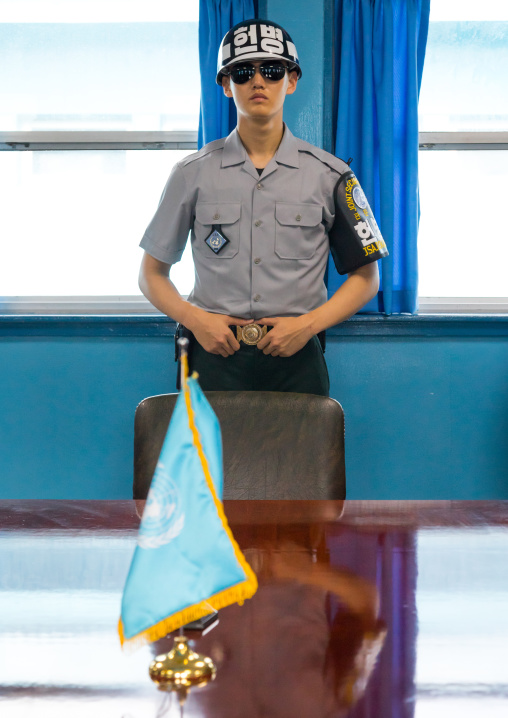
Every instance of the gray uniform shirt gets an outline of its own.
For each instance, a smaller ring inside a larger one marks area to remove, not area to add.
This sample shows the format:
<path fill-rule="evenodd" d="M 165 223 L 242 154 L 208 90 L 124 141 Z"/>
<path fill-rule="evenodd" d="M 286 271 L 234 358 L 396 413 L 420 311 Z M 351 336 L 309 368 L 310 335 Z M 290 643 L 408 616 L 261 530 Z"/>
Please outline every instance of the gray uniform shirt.
<path fill-rule="evenodd" d="M 328 231 L 333 224 L 335 211 L 333 191 L 341 175 L 350 169 L 342 160 L 293 136 L 285 125 L 283 138 L 275 155 L 259 176 L 235 129 L 228 137 L 210 143 L 175 166 L 165 188 L 158 208 L 139 245 L 151 255 L 166 264 L 174 264 L 180 260 L 190 233 L 195 270 L 195 285 L 188 301 L 207 311 L 255 319 L 267 316 L 296 316 L 309 312 L 324 303 L 327 298 L 324 276 L 329 253 Z M 215 225 L 229 241 L 216 255 L 205 241 L 213 231 Z"/>

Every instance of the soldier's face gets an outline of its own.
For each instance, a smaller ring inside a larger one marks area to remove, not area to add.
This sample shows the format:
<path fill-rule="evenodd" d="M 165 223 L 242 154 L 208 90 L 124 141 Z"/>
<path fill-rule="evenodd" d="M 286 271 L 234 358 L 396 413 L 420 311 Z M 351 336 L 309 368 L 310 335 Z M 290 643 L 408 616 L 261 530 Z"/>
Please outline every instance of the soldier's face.
<path fill-rule="evenodd" d="M 261 62 L 255 61 L 251 63 L 256 69 L 255 76 L 243 84 L 235 84 L 229 76 L 223 77 L 222 83 L 224 94 L 234 100 L 238 113 L 246 117 L 259 118 L 263 117 L 270 118 L 281 112 L 286 95 L 291 94 L 296 90 L 297 80 L 297 71 L 287 72 L 281 81 L 269 80 L 263 77 L 259 70 Z"/>

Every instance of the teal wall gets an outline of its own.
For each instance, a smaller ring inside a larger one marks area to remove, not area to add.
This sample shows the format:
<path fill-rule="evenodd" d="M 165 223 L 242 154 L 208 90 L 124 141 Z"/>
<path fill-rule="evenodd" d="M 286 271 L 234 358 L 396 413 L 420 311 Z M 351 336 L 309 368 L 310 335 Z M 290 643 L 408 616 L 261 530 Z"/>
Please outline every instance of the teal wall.
<path fill-rule="evenodd" d="M 133 419 L 135 407 L 145 396 L 173 391 L 174 385 L 167 376 L 173 373 L 168 339 L 58 337 L 33 338 L 25 337 L 0 341 L 0 364 L 3 368 L 0 377 L 0 498 L 70 498 L 132 498 L 132 457 Z"/>
<path fill-rule="evenodd" d="M 431 337 L 351 338 L 344 339 L 334 338 L 327 354 L 332 376 L 332 395 L 342 403 L 346 416 L 347 498 L 369 499 L 508 499 L 508 351 L 507 337 Z"/>
<path fill-rule="evenodd" d="M 508 499 L 508 316 L 495 318 L 377 317 L 355 318 L 330 332 L 326 354 L 331 380 L 332 396 L 342 403 L 346 418 L 347 496 L 352 499 Z M 11 318 L 0 319 L 0 498 L 127 498 L 131 497 L 133 424 L 135 407 L 145 396 L 174 391 L 175 372 L 172 322 L 151 318 Z"/>

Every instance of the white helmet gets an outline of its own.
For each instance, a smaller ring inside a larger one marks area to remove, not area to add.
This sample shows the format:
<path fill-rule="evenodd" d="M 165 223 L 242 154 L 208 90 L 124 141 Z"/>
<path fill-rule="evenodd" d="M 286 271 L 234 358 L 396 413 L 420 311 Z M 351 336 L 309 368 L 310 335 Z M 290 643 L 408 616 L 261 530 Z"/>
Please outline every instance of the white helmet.
<path fill-rule="evenodd" d="M 216 83 L 222 86 L 222 78 L 225 74 L 225 68 L 243 61 L 258 60 L 272 60 L 276 59 L 285 61 L 289 66 L 289 70 L 295 70 L 299 79 L 302 74 L 295 45 L 292 41 L 290 35 L 279 25 L 270 21 L 255 19 L 250 19 L 236 25 L 228 31 L 224 37 L 219 48 Z"/>

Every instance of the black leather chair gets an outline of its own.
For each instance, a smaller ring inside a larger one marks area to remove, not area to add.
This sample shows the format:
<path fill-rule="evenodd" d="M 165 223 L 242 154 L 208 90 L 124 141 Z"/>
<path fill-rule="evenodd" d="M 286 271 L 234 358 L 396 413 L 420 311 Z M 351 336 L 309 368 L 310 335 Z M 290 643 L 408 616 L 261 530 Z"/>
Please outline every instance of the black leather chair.
<path fill-rule="evenodd" d="M 224 499 L 345 499 L 344 415 L 341 405 L 333 399 L 309 394 L 278 392 L 204 392 L 219 419 L 222 433 L 224 465 Z M 133 494 L 135 499 L 145 500 L 178 394 L 165 394 L 144 399 L 137 407 L 135 416 L 134 463 L 134 479 Z"/>

